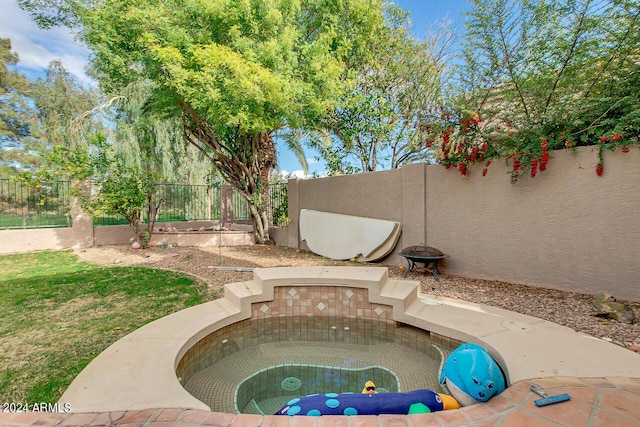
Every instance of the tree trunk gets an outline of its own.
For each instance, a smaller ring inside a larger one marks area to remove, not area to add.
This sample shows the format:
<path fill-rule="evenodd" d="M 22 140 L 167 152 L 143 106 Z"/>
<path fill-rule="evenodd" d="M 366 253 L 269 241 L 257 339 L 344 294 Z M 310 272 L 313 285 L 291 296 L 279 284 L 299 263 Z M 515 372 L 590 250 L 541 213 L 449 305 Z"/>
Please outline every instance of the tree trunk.
<path fill-rule="evenodd" d="M 251 134 L 244 133 L 239 129 L 226 129 L 221 133 L 213 129 L 188 103 L 179 103 L 183 113 L 187 140 L 209 158 L 227 182 L 234 187 L 249 204 L 256 243 L 261 244 L 272 243 L 269 235 L 268 204 L 269 191 L 268 182 L 270 169 L 276 165 L 276 152 L 275 143 L 267 131 Z"/>

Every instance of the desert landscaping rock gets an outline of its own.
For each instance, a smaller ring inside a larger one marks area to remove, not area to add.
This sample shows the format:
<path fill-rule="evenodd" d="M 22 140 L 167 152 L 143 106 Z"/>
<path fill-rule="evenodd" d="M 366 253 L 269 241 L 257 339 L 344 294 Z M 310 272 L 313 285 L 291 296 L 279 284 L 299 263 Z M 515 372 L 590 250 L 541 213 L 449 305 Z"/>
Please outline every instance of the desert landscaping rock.
<path fill-rule="evenodd" d="M 623 322 L 598 316 L 599 309 L 594 306 L 595 296 L 559 290 L 488 280 L 472 279 L 442 274 L 439 282 L 420 269 L 407 274 L 405 279 L 420 281 L 424 293 L 459 299 L 499 307 L 548 320 L 611 342 L 640 353 L 640 324 Z M 142 265 L 186 273 L 208 284 L 211 298 L 217 297 L 226 283 L 250 280 L 253 273 L 224 268 L 220 269 L 210 267 L 261 267 L 327 265 L 364 265 L 360 263 L 327 259 L 308 252 L 281 246 L 197 247 L 154 247 L 144 250 L 135 250 L 127 245 L 88 248 L 75 250 L 79 257 L 88 262 L 113 265 L 115 260 L 120 261 L 119 265 Z M 389 267 L 389 277 L 400 279 L 407 267 Z M 632 313 L 640 313 L 640 302 L 615 301 L 629 308 Z"/>

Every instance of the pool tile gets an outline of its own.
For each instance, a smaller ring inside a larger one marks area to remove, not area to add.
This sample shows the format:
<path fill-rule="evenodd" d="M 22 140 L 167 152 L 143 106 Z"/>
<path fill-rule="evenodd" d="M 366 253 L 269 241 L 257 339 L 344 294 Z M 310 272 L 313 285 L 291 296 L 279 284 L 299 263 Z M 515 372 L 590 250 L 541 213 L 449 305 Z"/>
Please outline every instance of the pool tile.
<path fill-rule="evenodd" d="M 349 417 L 350 427 L 365 427 L 378 426 L 378 417 L 371 415 L 362 415 L 358 416 L 353 416 Z"/>
<path fill-rule="evenodd" d="M 606 388 L 608 387 L 613 388 L 617 387 L 612 383 L 610 382 L 605 378 L 584 378 L 583 381 L 589 385 L 591 386 L 595 386 L 601 388 Z"/>
<path fill-rule="evenodd" d="M 561 425 L 568 426 L 574 425 L 577 426 L 587 426 L 592 409 L 591 405 L 576 400 L 572 400 L 541 407 L 536 407 L 532 400 L 525 408 L 533 414 L 555 422 Z"/>
<path fill-rule="evenodd" d="M 611 412 L 621 416 L 631 418 L 636 420 L 640 420 L 640 407 L 638 395 L 623 390 L 615 389 L 610 390 L 606 389 L 600 391 L 601 397 L 598 403 L 598 406 Z"/>
<path fill-rule="evenodd" d="M 607 378 L 608 381 L 616 386 L 616 387 L 628 389 L 640 389 L 640 379 L 626 378 Z"/>
<path fill-rule="evenodd" d="M 290 422 L 291 417 L 285 416 L 276 416 L 270 415 L 272 416 L 265 416 L 260 427 L 288 427 Z"/>
<path fill-rule="evenodd" d="M 111 419 L 114 423 L 116 422 L 120 422 L 120 421 L 124 416 L 126 413 L 126 411 L 113 411 L 115 412 L 110 412 L 109 415 Z"/>
<path fill-rule="evenodd" d="M 299 416 L 297 417 L 295 416 L 290 418 L 289 427 L 319 427 L 321 422 L 322 417 L 306 416 Z"/>
<path fill-rule="evenodd" d="M 152 416 L 149 420 L 151 422 L 170 422 L 178 420 L 178 417 L 185 411 L 182 409 L 165 409 L 158 412 Z"/>
<path fill-rule="evenodd" d="M 97 414 L 93 413 L 80 413 L 76 414 L 72 414 L 59 423 L 59 425 L 64 426 L 77 426 L 88 425 L 96 418 Z"/>
<path fill-rule="evenodd" d="M 56 425 L 63 421 L 67 416 L 68 415 L 57 413 L 47 413 L 34 422 L 33 424 L 38 425 Z"/>
<path fill-rule="evenodd" d="M 519 403 L 525 402 L 535 395 L 530 389 L 529 383 L 524 382 L 520 382 L 510 387 L 504 391 L 501 395 L 507 399 L 511 400 L 512 402 Z"/>
<path fill-rule="evenodd" d="M 500 422 L 496 424 L 502 427 L 556 427 L 558 425 L 528 412 L 515 411 L 509 413 L 502 417 Z M 572 423 L 568 426 L 576 426 L 581 425 Z"/>
<path fill-rule="evenodd" d="M 515 406 L 515 403 L 503 395 L 502 394 L 492 398 L 488 402 L 484 403 L 489 409 L 496 412 L 496 413 L 500 413 L 512 408 Z"/>
<path fill-rule="evenodd" d="M 205 419 L 202 423 L 204 425 L 218 427 L 226 427 L 232 424 L 232 422 L 236 415 L 231 413 L 211 412 Z"/>
<path fill-rule="evenodd" d="M 39 419 L 44 415 L 43 413 L 35 412 L 12 413 L 6 412 L 0 412 L 0 424 L 4 420 L 11 420 L 12 423 L 21 424 L 32 424 Z"/>
<path fill-rule="evenodd" d="M 431 412 L 426 414 L 416 414 L 408 415 L 408 419 L 411 424 L 416 427 L 430 427 L 434 426 L 441 427 L 442 425 L 439 419 L 435 417 Z"/>
<path fill-rule="evenodd" d="M 498 425 L 499 425 L 500 417 L 498 416 L 493 416 L 495 417 L 486 418 L 481 420 L 475 421 L 469 426 L 480 427 L 494 427 Z"/>
<path fill-rule="evenodd" d="M 540 378 L 530 381 L 538 387 L 543 389 L 548 388 L 561 387 L 565 385 L 562 381 L 557 378 L 553 377 L 549 377 L 545 378 Z"/>
<path fill-rule="evenodd" d="M 580 378 L 570 377 L 557 377 L 557 380 L 561 382 L 564 386 L 569 387 L 590 387 L 590 385 L 588 384 Z"/>
<path fill-rule="evenodd" d="M 350 427 L 350 418 L 354 417 L 337 416 L 333 415 L 328 415 L 320 417 L 321 425 L 323 427 Z"/>
<path fill-rule="evenodd" d="M 242 414 L 238 414 L 233 420 L 231 424 L 232 427 L 259 427 L 262 420 L 262 416 L 258 415 Z"/>
<path fill-rule="evenodd" d="M 618 416 L 605 410 L 596 410 L 594 415 L 593 420 L 591 427 L 638 427 L 640 423 L 636 418 L 636 420 L 632 420 Z"/>
<path fill-rule="evenodd" d="M 154 414 L 155 410 L 150 409 L 150 410 L 127 411 L 120 421 L 121 424 L 140 423 L 144 423 L 148 421 Z"/>
<path fill-rule="evenodd" d="M 102 413 L 97 415 L 95 419 L 88 425 L 92 426 L 109 426 L 113 425 L 113 421 L 110 413 Z"/>
<path fill-rule="evenodd" d="M 211 413 L 207 411 L 195 410 L 186 410 L 179 416 L 178 421 L 186 423 L 202 424 L 205 419 Z"/>
<path fill-rule="evenodd" d="M 407 416 L 399 415 L 379 415 L 379 427 L 412 427 Z"/>
<path fill-rule="evenodd" d="M 488 417 L 495 415 L 495 411 L 491 410 L 489 406 L 484 404 L 473 405 L 459 409 L 464 412 L 467 417 L 471 420 L 476 420 Z"/>
<path fill-rule="evenodd" d="M 572 400 L 579 401 L 589 404 L 594 404 L 596 400 L 598 392 L 598 389 L 590 387 L 582 387 L 580 388 L 569 387 L 565 388 L 559 389 L 549 394 L 557 394 L 566 393 L 570 395 Z"/>
<path fill-rule="evenodd" d="M 448 410 L 444 410 L 446 411 L 441 411 L 433 413 L 433 416 L 440 420 L 444 425 L 467 424 L 471 422 L 464 411 Z"/>

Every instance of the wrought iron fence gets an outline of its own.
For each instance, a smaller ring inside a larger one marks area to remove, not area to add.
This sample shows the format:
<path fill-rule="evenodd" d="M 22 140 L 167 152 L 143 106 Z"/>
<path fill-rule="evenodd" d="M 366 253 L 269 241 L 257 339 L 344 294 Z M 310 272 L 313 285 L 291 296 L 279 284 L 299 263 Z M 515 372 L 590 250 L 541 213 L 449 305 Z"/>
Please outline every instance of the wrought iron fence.
<path fill-rule="evenodd" d="M 57 181 L 36 189 L 30 187 L 21 182 L 13 181 L 9 179 L 0 179 L 0 229 L 50 228 L 55 227 L 70 227 L 72 224 L 70 194 L 70 181 Z"/>
<path fill-rule="evenodd" d="M 8 179 L 0 179 L 0 229 L 50 227 L 71 227 L 70 181 L 58 181 L 35 190 L 22 182 L 15 182 Z M 219 220 L 221 216 L 221 195 L 219 186 L 172 184 L 156 184 L 157 198 L 162 200 L 157 222 L 168 222 L 210 220 Z M 276 183 L 269 186 L 268 210 L 271 224 L 280 225 L 286 217 L 287 207 L 287 183 Z M 231 197 L 232 218 L 237 222 L 250 219 L 248 203 L 233 189 Z M 104 215 L 94 220 L 94 225 L 107 225 L 126 224 L 124 217 Z"/>
<path fill-rule="evenodd" d="M 206 220 L 213 220 L 220 219 L 220 190 L 219 186 L 196 185 L 184 184 L 156 184 L 156 194 L 155 200 L 162 200 L 159 211 L 157 222 L 172 222 Z M 107 225 L 126 224 L 126 220 L 120 216 L 112 216 L 102 215 L 101 217 L 94 219 L 94 225 Z M 144 221 L 148 220 L 145 215 Z"/>

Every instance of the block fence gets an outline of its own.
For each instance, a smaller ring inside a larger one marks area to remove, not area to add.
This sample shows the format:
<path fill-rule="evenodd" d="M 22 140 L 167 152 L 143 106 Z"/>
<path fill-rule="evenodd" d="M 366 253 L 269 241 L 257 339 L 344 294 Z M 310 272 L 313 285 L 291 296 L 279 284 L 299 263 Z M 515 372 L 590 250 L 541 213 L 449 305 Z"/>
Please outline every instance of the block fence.
<path fill-rule="evenodd" d="M 634 145 L 628 153 L 606 151 L 604 175 L 597 176 L 595 169 L 598 159 L 597 147 L 581 147 L 574 154 L 567 150 L 555 151 L 546 171 L 533 178 L 526 176 L 513 185 L 509 180 L 510 166 L 500 162 L 494 162 L 486 177 L 481 176 L 481 167 L 471 167 L 469 178 L 464 180 L 455 168 L 447 169 L 440 165 L 412 164 L 397 170 L 306 180 L 289 180 L 288 198 L 290 223 L 282 243 L 294 248 L 307 248 L 299 235 L 298 218 L 302 208 L 402 222 L 402 234 L 394 252 L 381 262 L 388 265 L 407 264 L 397 253 L 406 246 L 424 244 L 436 247 L 451 256 L 440 264 L 443 273 L 475 278 L 513 282 L 587 293 L 607 292 L 620 299 L 640 301 L 640 147 Z"/>

